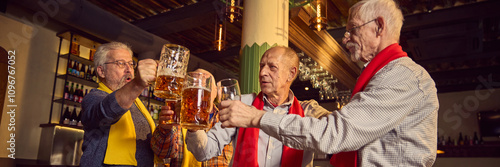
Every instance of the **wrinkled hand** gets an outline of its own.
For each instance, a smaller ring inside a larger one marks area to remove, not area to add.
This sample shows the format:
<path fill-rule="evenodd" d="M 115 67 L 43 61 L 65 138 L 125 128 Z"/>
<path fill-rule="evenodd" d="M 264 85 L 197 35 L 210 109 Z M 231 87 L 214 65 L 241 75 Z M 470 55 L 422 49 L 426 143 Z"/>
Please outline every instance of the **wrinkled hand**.
<path fill-rule="evenodd" d="M 264 115 L 265 111 L 259 110 L 252 106 L 248 106 L 240 101 L 226 100 L 220 103 L 220 109 L 219 113 L 220 117 L 220 122 L 222 123 L 222 127 L 241 127 L 245 128 L 249 127 L 253 127 L 260 128 L 260 118 Z"/>
<path fill-rule="evenodd" d="M 158 65 L 156 61 L 152 59 L 143 59 L 145 60 L 141 60 L 138 62 L 137 71 L 138 71 L 137 76 L 135 79 L 141 86 L 147 87 L 149 83 L 153 82 L 156 80 L 156 76 L 157 66 Z"/>
<path fill-rule="evenodd" d="M 173 119 L 176 111 L 178 113 L 179 113 L 181 108 L 181 105 L 179 100 L 176 104 L 175 102 L 175 106 L 176 107 L 172 108 L 169 106 L 161 106 L 161 110 L 159 114 L 159 126 L 164 129 L 168 130 L 172 129 L 173 126 L 178 126 L 176 125 L 170 124 L 166 124 L 166 121 Z M 174 110 L 172 110 L 173 108 Z M 175 110 L 175 112 L 174 111 Z"/>

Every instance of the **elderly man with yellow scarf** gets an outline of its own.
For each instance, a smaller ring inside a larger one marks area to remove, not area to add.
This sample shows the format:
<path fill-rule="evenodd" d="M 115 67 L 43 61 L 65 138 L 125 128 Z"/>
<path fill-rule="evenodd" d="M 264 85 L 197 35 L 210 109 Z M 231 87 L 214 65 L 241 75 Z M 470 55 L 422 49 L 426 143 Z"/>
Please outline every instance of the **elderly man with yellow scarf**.
<path fill-rule="evenodd" d="M 157 63 L 151 59 L 140 60 L 137 65 L 132 59 L 132 51 L 127 45 L 117 42 L 111 42 L 100 46 L 95 53 L 94 60 L 96 71 L 100 81 L 98 88 L 90 91 L 83 100 L 82 105 L 82 122 L 84 126 L 84 139 L 82 148 L 83 152 L 79 166 L 91 167 L 98 166 L 137 166 L 152 167 L 154 164 L 154 154 L 150 146 L 150 142 L 152 134 L 155 129 L 154 123 L 146 108 L 138 98 L 141 93 L 148 85 L 148 83 L 155 80 Z M 134 75 L 134 71 L 137 66 L 137 76 Z"/>

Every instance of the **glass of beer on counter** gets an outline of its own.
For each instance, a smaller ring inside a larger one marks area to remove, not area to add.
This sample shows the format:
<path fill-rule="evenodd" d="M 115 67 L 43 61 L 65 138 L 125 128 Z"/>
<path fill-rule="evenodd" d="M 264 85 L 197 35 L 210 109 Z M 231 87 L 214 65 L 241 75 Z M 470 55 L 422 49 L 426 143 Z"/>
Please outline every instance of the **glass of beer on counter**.
<path fill-rule="evenodd" d="M 184 82 L 184 78 L 186 74 L 190 53 L 189 49 L 183 46 L 174 44 L 165 44 L 162 49 L 160 59 L 158 64 L 156 82 L 155 81 L 154 95 L 160 98 L 165 99 L 173 100 L 181 98 L 181 93 Z"/>
<path fill-rule="evenodd" d="M 192 130 L 204 130 L 209 128 L 210 118 L 211 105 L 212 101 L 210 101 L 211 93 L 212 79 L 210 75 L 198 72 L 189 72 L 186 78 L 182 92 L 180 122 L 181 127 Z"/>

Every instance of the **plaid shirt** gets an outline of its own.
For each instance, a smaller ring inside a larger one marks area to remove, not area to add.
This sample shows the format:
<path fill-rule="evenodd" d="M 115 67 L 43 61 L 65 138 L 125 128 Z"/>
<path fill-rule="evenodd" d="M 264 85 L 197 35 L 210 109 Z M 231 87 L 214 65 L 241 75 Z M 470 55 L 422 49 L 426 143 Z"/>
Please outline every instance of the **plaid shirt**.
<path fill-rule="evenodd" d="M 166 130 L 162 128 L 155 128 L 160 133 L 153 133 L 151 141 L 151 146 L 155 154 L 161 159 L 170 158 L 170 167 L 179 167 L 182 165 L 183 153 L 184 141 L 183 143 L 182 131 L 180 126 L 175 126 L 170 130 Z M 232 142 L 224 147 L 222 154 L 207 161 L 202 162 L 202 167 L 225 167 L 229 166 L 233 153 L 233 149 Z M 219 121 L 218 113 L 216 117 L 212 122 L 211 125 L 212 126 Z M 215 106 L 213 110 L 217 110 Z M 218 111 L 213 112 L 217 113 Z"/>

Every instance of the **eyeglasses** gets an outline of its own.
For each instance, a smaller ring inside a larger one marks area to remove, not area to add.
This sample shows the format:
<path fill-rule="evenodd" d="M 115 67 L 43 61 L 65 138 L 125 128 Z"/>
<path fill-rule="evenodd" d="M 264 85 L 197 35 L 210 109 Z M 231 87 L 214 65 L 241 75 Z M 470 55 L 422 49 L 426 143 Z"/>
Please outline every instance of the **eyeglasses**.
<path fill-rule="evenodd" d="M 347 29 L 344 35 L 344 38 L 347 39 L 349 39 L 351 35 L 351 33 L 354 33 L 352 32 L 362 27 L 363 26 L 367 25 L 367 24 L 376 20 L 377 19 L 372 19 L 374 20 L 371 20 L 359 26 L 355 26 L 348 30 Z"/>
<path fill-rule="evenodd" d="M 103 64 L 115 64 L 120 68 L 124 68 L 125 66 L 126 65 L 127 65 L 132 68 L 136 68 L 137 64 L 135 61 L 126 62 L 123 60 L 119 60 L 112 62 L 107 62 Z"/>

